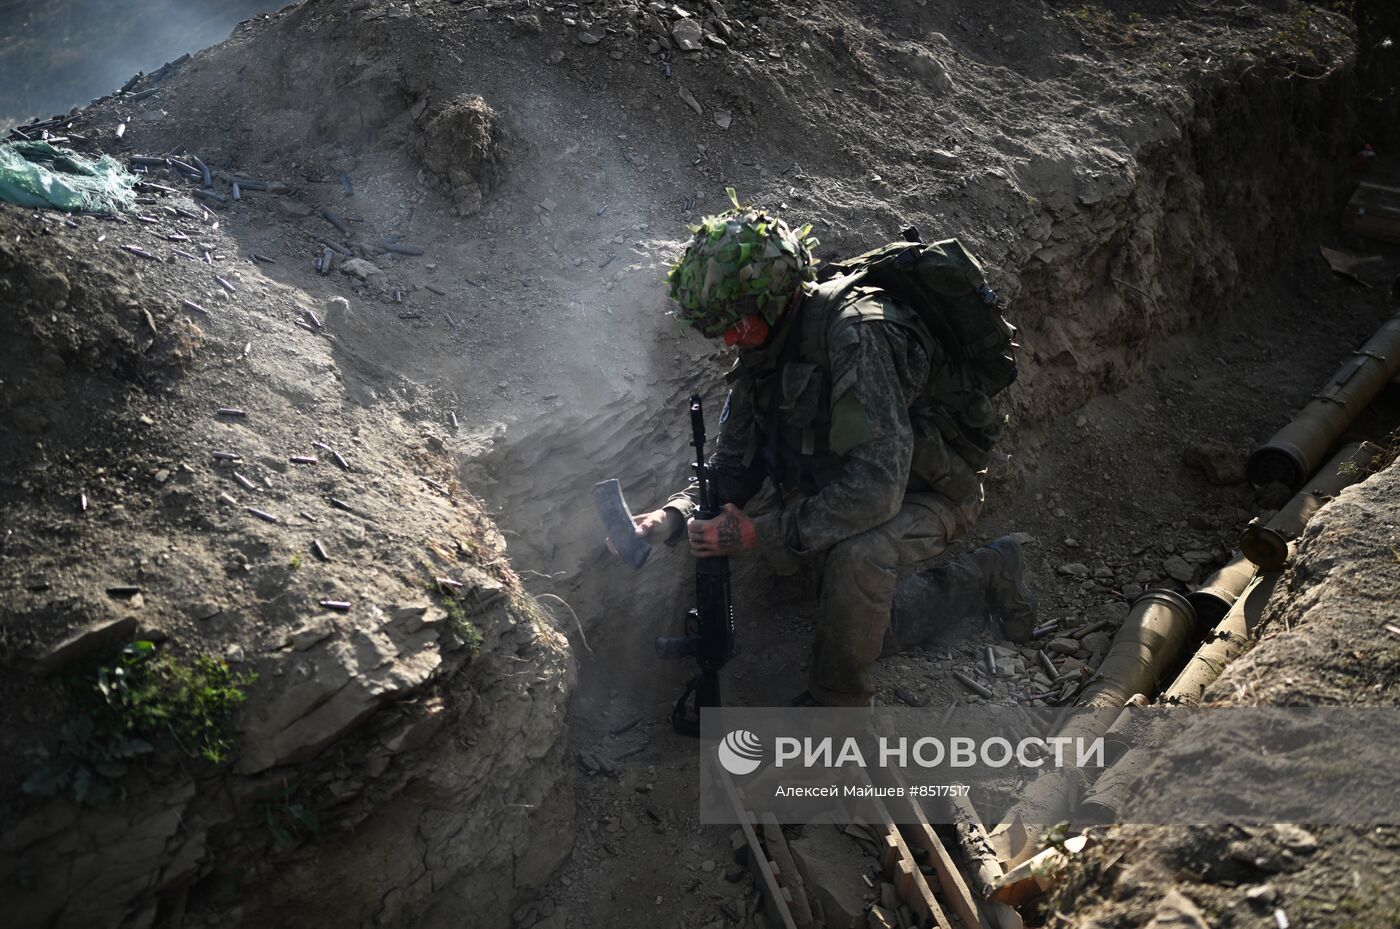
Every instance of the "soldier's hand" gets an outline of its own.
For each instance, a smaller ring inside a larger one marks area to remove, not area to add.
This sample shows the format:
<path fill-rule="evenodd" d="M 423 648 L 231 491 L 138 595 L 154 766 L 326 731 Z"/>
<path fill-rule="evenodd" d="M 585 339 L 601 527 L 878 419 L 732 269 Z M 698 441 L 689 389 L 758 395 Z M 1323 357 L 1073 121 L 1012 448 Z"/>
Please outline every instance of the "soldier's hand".
<path fill-rule="evenodd" d="M 708 557 L 732 555 L 757 548 L 759 544 L 755 524 L 742 510 L 732 504 L 725 504 L 717 517 L 710 520 L 690 519 L 687 525 L 691 552 L 698 557 Z"/>
<path fill-rule="evenodd" d="M 633 516 L 636 535 L 653 545 L 664 544 L 676 530 L 681 518 L 677 511 L 665 508 L 642 514 Z M 618 551 L 610 539 L 605 539 L 605 543 L 609 551 L 616 555 Z"/>
<path fill-rule="evenodd" d="M 681 517 L 676 510 L 663 508 L 633 517 L 637 536 L 654 545 L 665 543 L 678 528 Z"/>

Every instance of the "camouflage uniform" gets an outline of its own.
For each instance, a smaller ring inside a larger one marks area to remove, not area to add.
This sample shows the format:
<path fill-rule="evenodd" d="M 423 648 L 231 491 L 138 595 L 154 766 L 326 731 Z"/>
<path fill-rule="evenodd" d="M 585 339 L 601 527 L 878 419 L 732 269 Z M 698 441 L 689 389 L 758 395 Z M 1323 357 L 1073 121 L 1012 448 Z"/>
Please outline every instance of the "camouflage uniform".
<path fill-rule="evenodd" d="M 948 418 L 928 406 L 926 384 L 931 379 L 935 397 L 952 397 L 966 385 L 914 313 L 873 288 L 808 288 L 799 305 L 781 321 L 769 345 L 761 351 L 743 351 L 725 379 L 731 384 L 712 467 L 720 499 L 742 508 L 774 474 L 787 505 L 754 519 L 761 550 L 780 572 L 794 570 L 799 560 L 824 557 L 819 617 L 808 686 L 816 700 L 829 705 L 865 705 L 874 693 L 868 670 L 875 658 L 927 638 L 945 618 L 914 610 L 890 623 L 897 576 L 942 554 L 951 541 L 967 532 L 981 511 L 985 454 L 945 439 Z M 921 580 L 944 591 L 976 584 L 975 567 L 966 555 Z M 696 506 L 694 485 L 665 504 L 689 519 Z"/>

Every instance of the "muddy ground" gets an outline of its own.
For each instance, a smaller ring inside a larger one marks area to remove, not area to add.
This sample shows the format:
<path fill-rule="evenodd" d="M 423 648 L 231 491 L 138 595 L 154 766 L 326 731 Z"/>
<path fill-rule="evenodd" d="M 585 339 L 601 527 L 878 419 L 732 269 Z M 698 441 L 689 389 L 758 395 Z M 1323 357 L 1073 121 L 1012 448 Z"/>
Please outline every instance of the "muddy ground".
<path fill-rule="evenodd" d="M 586 488 L 617 475 L 637 505 L 658 501 L 685 478 L 683 396 L 700 388 L 715 411 L 722 352 L 676 328 L 658 283 L 690 220 L 724 205 L 723 186 L 815 224 L 827 258 L 883 241 L 906 223 L 962 238 L 983 257 L 1022 334 L 1023 380 L 1007 394 L 1012 436 L 988 478 L 988 509 L 968 543 L 1026 530 L 1045 618 L 1120 618 L 1139 588 L 1190 585 L 1227 557 L 1240 526 L 1279 503 L 1229 467 L 1285 420 L 1385 316 L 1400 254 L 1338 231 L 1355 145 L 1351 29 L 1339 15 L 1291 5 L 934 3 L 691 4 L 686 16 L 620 0 L 561 6 L 310 0 L 254 22 L 149 86 L 152 97 L 98 101 L 72 128 L 113 154 L 196 154 L 213 168 L 222 202 L 159 195 L 123 224 L 3 210 L 5 280 L 17 306 L 6 381 L 5 661 L 16 670 L 0 694 L 22 722 L 0 732 L 7 754 L 35 764 L 52 754 L 67 691 L 36 664 L 100 616 L 159 631 L 182 653 L 213 653 L 262 674 L 240 719 L 242 751 L 233 771 L 164 764 L 178 810 L 129 881 L 65 907 L 61 898 L 105 853 L 34 876 L 19 861 L 73 858 L 62 837 L 98 827 L 95 814 L 20 799 L 5 809 L 5 863 L 35 924 L 290 925 L 312 914 L 358 925 L 759 926 L 750 879 L 730 868 L 728 831 L 696 824 L 696 752 L 664 720 L 686 672 L 650 658 L 651 637 L 671 630 L 686 607 L 687 556 L 663 552 L 635 576 L 602 552 Z M 810 575 L 781 579 L 750 563 L 736 575 L 743 650 L 725 675 L 728 700 L 778 705 L 800 690 L 813 607 Z M 994 633 L 969 619 L 926 650 L 880 666 L 880 701 L 936 705 L 969 698 L 949 672 L 972 669 Z M 1176 876 L 1164 870 L 1141 880 L 1136 904 L 1093 909 L 1103 925 L 1139 925 Z M 263 824 L 289 803 L 287 785 L 322 825 L 281 848 Z M 1355 283 L 1330 273 L 1317 255 L 1319 244 L 1380 256 Z M 1324 861 L 1365 854 L 1391 875 L 1371 836 L 1328 831 Z M 454 634 L 444 596 L 470 604 L 481 645 Z M 1035 688 L 1031 656 L 1007 651 L 1029 668 L 995 684 L 1003 700 Z M 683 52 L 673 28 L 687 18 L 702 22 L 699 51 Z M 1205 448 L 1226 464 L 1213 481 L 1185 461 Z M 139 582 L 141 603 L 113 602 L 105 587 Z M 1107 643 L 1086 639 L 1072 660 L 1093 665 Z M 231 200 L 231 177 L 274 182 Z M 318 607 L 321 599 L 352 601 L 349 621 Z M 1340 906 L 1306 925 L 1348 926 Z M 299 674 L 324 683 L 308 694 L 289 685 Z M 208 456 L 226 448 L 243 456 L 233 468 Z M 323 565 L 309 546 L 319 538 L 335 556 Z M 345 453 L 344 472 L 315 441 Z"/>

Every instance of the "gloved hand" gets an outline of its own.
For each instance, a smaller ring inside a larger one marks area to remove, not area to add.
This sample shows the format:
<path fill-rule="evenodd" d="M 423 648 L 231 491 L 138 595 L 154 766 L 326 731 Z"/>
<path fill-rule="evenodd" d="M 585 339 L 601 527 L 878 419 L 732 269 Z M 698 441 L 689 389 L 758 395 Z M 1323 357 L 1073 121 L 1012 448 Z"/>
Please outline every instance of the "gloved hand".
<path fill-rule="evenodd" d="M 717 517 L 709 520 L 690 519 L 687 525 L 691 552 L 698 557 L 708 557 L 734 555 L 757 548 L 759 544 L 754 521 L 733 504 L 725 504 Z"/>

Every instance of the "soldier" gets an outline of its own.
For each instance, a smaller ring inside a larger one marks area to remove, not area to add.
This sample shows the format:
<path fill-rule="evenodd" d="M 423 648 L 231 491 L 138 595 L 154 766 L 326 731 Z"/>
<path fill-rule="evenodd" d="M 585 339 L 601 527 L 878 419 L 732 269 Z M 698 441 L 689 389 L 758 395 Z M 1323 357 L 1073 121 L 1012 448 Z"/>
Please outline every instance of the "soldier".
<path fill-rule="evenodd" d="M 694 519 L 694 486 L 671 497 L 662 508 L 635 517 L 638 536 L 674 545 L 684 532 L 695 556 L 737 555 L 758 550 L 778 570 L 788 574 L 804 561 L 823 558 L 819 616 L 806 691 L 793 700 L 796 705 L 865 706 L 873 700 L 870 666 L 878 657 L 918 644 L 960 616 L 993 614 L 1008 637 L 1024 641 L 1033 626 L 1034 602 L 1024 582 L 1020 541 L 1009 536 L 937 565 L 896 588 L 897 576 L 925 567 L 974 524 L 984 503 L 982 480 L 988 456 L 956 428 L 969 423 L 995 435 L 1001 424 L 985 394 L 967 390 L 968 384 L 916 313 L 876 288 L 841 281 L 817 285 L 808 227 L 793 232 L 783 221 L 735 201 L 735 209 L 704 220 L 667 279 L 682 322 L 737 349 L 712 467 L 723 509 L 715 520 Z M 779 509 L 753 517 L 743 509 L 769 480 L 778 492 Z"/>

